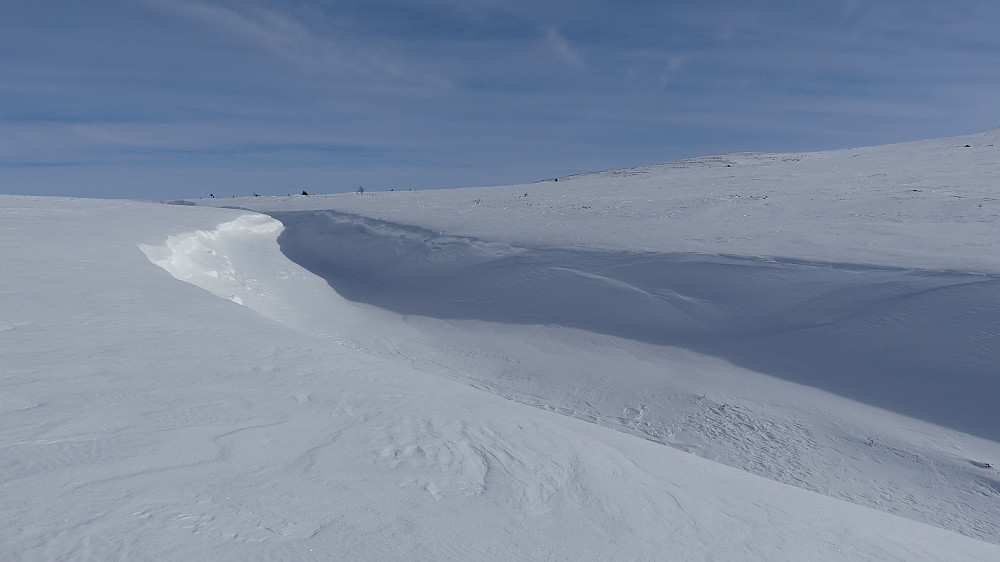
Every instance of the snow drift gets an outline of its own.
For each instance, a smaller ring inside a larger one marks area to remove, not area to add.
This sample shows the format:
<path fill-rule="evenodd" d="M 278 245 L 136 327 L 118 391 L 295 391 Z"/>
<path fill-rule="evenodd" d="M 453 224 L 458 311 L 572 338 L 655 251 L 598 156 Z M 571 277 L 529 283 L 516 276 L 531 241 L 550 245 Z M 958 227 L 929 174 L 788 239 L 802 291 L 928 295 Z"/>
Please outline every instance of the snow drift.
<path fill-rule="evenodd" d="M 248 198 L 235 203 L 277 216 L 198 206 L 0 196 L 0 372 L 5 390 L 0 400 L 0 552 L 9 559 L 414 560 L 601 559 L 751 559 L 994 560 L 1000 558 L 1000 480 L 987 462 L 1000 458 L 995 419 L 984 400 L 996 393 L 997 316 L 995 158 L 988 135 L 814 155 L 732 155 L 517 187 L 330 197 Z"/>
<path fill-rule="evenodd" d="M 678 346 L 725 359 L 742 366 L 1000 442 L 1000 412 L 992 398 L 1000 395 L 1000 376 L 995 345 L 1000 339 L 1000 275 L 708 255 L 613 252 L 517 247 L 326 211 L 271 213 L 286 226 L 278 241 L 285 255 L 326 280 L 344 297 L 405 314 L 450 319 L 566 326 L 652 344 Z"/>

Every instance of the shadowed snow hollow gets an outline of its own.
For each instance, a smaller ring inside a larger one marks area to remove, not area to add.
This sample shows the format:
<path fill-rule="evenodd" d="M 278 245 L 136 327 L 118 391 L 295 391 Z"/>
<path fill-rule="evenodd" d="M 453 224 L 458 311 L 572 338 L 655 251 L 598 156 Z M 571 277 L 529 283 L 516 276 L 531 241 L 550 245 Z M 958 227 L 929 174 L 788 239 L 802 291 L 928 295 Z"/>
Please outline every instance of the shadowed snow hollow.
<path fill-rule="evenodd" d="M 287 257 L 323 278 L 344 297 L 401 313 L 437 318 L 565 326 L 660 345 L 679 346 L 722 358 L 753 370 L 833 392 L 856 400 L 994 440 L 1000 440 L 1000 413 L 993 400 L 1000 395 L 997 342 L 1000 338 L 1000 278 L 993 275 L 707 255 L 610 252 L 523 248 L 437 233 L 329 211 L 272 212 L 286 226 L 278 241 Z"/>

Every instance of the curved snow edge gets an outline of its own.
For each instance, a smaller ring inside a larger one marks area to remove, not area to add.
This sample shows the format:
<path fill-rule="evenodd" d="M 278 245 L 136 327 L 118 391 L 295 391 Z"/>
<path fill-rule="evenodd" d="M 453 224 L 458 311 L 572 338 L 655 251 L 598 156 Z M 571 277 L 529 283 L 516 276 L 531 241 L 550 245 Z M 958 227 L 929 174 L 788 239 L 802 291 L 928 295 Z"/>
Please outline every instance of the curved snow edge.
<path fill-rule="evenodd" d="M 372 311 L 362 312 L 342 297 L 324 280 L 291 261 L 281 250 L 277 240 L 286 227 L 278 220 L 263 214 L 249 213 L 218 225 L 214 230 L 198 230 L 168 236 L 162 245 L 140 244 L 139 248 L 153 264 L 165 270 L 175 278 L 246 307 L 261 315 L 297 330 L 328 337 L 339 343 L 356 327 L 372 315 Z"/>
<path fill-rule="evenodd" d="M 246 305 L 254 300 L 253 296 L 260 296 L 259 285 L 255 279 L 237 271 L 229 255 L 229 247 L 234 244 L 252 242 L 277 244 L 276 240 L 285 227 L 281 222 L 262 214 L 248 214 L 218 225 L 213 231 L 201 230 L 168 236 L 163 246 L 140 244 L 139 248 L 152 263 L 165 270 L 175 278 L 192 284 L 241 305 Z"/>

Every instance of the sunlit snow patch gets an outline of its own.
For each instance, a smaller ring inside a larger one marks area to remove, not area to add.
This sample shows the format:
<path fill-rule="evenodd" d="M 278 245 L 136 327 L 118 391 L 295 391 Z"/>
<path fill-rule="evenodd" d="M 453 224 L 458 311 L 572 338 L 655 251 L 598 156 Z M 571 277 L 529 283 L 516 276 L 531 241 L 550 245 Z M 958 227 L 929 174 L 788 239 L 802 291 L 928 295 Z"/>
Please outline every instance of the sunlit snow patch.
<path fill-rule="evenodd" d="M 164 244 L 159 246 L 143 244 L 138 246 L 151 262 L 167 271 L 175 278 L 192 284 L 241 305 L 246 305 L 267 293 L 256 279 L 236 270 L 229 256 L 229 251 L 233 244 L 245 243 L 253 239 L 258 243 L 262 241 L 274 241 L 283 229 L 283 225 L 278 221 L 264 215 L 248 214 L 220 225 L 213 231 L 200 230 L 169 236 Z"/>
<path fill-rule="evenodd" d="M 139 245 L 149 261 L 167 271 L 175 278 L 246 307 L 263 316 L 282 323 L 295 329 L 326 337 L 336 343 L 352 347 L 359 347 L 349 336 L 353 328 L 378 316 L 370 311 L 363 315 L 359 313 L 356 306 L 346 301 L 323 280 L 289 260 L 280 250 L 277 240 L 284 227 L 280 221 L 261 214 L 246 214 L 210 230 L 201 230 L 168 236 L 162 245 Z"/>

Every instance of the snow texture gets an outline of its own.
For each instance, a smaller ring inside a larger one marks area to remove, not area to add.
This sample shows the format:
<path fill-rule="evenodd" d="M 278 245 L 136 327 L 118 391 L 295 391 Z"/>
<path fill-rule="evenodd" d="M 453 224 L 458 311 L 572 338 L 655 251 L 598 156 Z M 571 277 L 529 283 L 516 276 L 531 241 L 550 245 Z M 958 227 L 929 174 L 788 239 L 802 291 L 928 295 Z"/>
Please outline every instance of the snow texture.
<path fill-rule="evenodd" d="M 970 137 L 821 154 L 720 156 L 514 187 L 215 201 L 268 212 L 135 202 L 0 196 L 0 377 L 0 557 L 13 560 L 117 559 L 224 560 L 582 560 L 746 559 L 1000 560 L 1000 445 L 990 399 L 998 395 L 997 151 L 992 132 Z"/>

